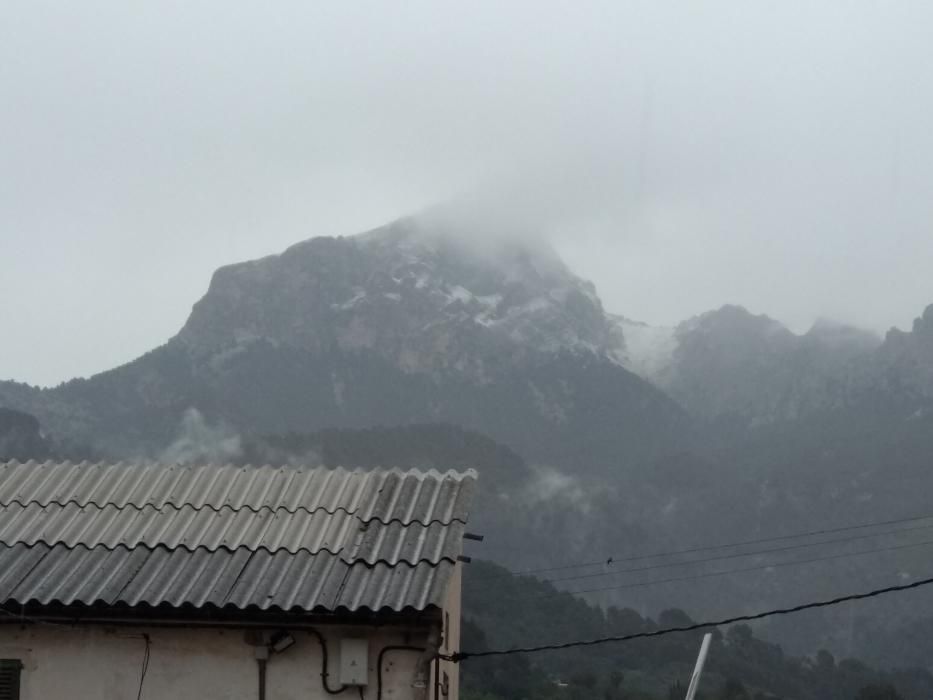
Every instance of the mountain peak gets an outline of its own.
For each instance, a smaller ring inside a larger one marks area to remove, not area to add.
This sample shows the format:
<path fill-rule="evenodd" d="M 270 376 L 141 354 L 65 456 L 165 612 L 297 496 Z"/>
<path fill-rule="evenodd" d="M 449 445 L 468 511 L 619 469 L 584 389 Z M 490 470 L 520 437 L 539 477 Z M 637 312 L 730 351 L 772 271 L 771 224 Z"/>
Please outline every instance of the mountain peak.
<path fill-rule="evenodd" d="M 207 294 L 197 303 L 178 339 L 197 354 L 215 356 L 220 363 L 244 344 L 263 342 L 303 349 L 375 352 L 406 371 L 452 369 L 475 374 L 513 354 L 584 352 L 610 357 L 620 342 L 616 326 L 608 319 L 592 284 L 574 275 L 545 241 L 529 237 L 495 236 L 485 231 L 472 237 L 450 222 L 430 216 L 406 218 L 354 237 L 308 239 L 275 256 L 223 268 L 215 274 Z"/>
<path fill-rule="evenodd" d="M 741 305 L 727 304 L 718 309 L 706 312 L 684 322 L 677 328 L 680 335 L 697 332 L 719 335 L 731 342 L 738 337 L 788 338 L 794 334 L 778 321 L 764 314 L 755 315 Z"/>
<path fill-rule="evenodd" d="M 756 315 L 739 305 L 726 305 L 687 320 L 673 330 L 672 339 L 665 347 L 666 365 L 655 367 L 650 377 L 695 414 L 710 417 L 730 416 L 757 423 L 763 423 L 798 417 L 808 411 L 840 402 L 850 382 L 849 368 L 852 363 L 865 359 L 880 345 L 880 339 L 872 333 L 832 321 L 820 320 L 804 335 L 798 335 L 768 315 Z"/>
<path fill-rule="evenodd" d="M 592 284 L 572 274 L 545 243 L 535 238 L 468 236 L 460 228 L 416 216 L 358 236 L 311 238 L 275 255 L 218 269 L 181 331 L 165 345 L 120 368 L 36 397 L 37 415 L 50 429 L 80 440 L 92 435 L 115 454 L 125 454 L 143 442 L 154 451 L 163 449 L 178 432 L 178 420 L 192 407 L 213 423 L 256 432 L 285 432 L 327 427 L 356 427 L 446 421 L 485 432 L 540 460 L 558 460 L 585 469 L 612 469 L 682 443 L 689 418 L 667 395 L 621 367 L 613 354 L 621 344 L 620 330 L 606 314 Z"/>
<path fill-rule="evenodd" d="M 387 257 L 414 260 L 434 259 L 448 263 L 457 260 L 461 265 L 502 271 L 507 277 L 517 280 L 539 279 L 558 284 L 574 276 L 554 249 L 544 237 L 510 229 L 471 228 L 463 223 L 437 213 L 427 213 L 417 216 L 407 217 L 370 231 L 355 235 L 351 239 L 364 246 L 371 247 Z"/>
<path fill-rule="evenodd" d="M 907 332 L 894 328 L 888 331 L 880 349 L 880 358 L 883 369 L 883 382 L 897 389 L 907 387 L 914 393 L 927 398 L 933 397 L 933 305 L 928 305 L 920 317 L 915 319 L 911 330 Z"/>
<path fill-rule="evenodd" d="M 885 335 L 884 345 L 889 349 L 929 344 L 933 347 L 933 304 L 927 306 L 919 317 L 915 318 L 910 331 L 904 331 L 897 328 L 891 328 Z"/>
<path fill-rule="evenodd" d="M 929 304 L 925 309 L 921 316 L 914 321 L 913 327 L 913 331 L 919 335 L 924 335 L 933 336 L 933 304 Z"/>
<path fill-rule="evenodd" d="M 811 342 L 845 351 L 858 351 L 873 350 L 880 346 L 882 340 L 880 336 L 872 331 L 868 330 L 827 318 L 818 318 L 803 337 L 803 338 Z"/>

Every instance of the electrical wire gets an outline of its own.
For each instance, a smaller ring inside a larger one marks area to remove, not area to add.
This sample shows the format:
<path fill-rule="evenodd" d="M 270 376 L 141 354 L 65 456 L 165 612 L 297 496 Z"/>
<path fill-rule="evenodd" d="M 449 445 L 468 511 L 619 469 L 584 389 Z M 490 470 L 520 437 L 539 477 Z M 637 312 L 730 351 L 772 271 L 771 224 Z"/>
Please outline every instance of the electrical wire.
<path fill-rule="evenodd" d="M 576 590 L 564 590 L 542 596 L 546 598 L 553 597 L 567 593 L 574 594 L 580 594 L 649 586 L 665 583 L 684 581 L 755 571 L 834 560 L 858 556 L 925 546 L 933 545 L 933 540 L 916 543 L 912 543 L 888 547 L 878 548 L 856 552 L 839 554 L 787 562 L 780 562 L 715 572 L 707 572 L 686 576 L 630 583 L 613 586 Z"/>
<path fill-rule="evenodd" d="M 315 636 L 320 645 L 322 652 L 322 668 L 321 675 L 323 688 L 329 695 L 336 695 L 341 693 L 346 690 L 348 686 L 342 684 L 339 688 L 333 689 L 329 686 L 328 675 L 328 651 L 326 641 L 321 633 L 317 630 L 313 628 L 307 628 L 307 631 Z"/>
<path fill-rule="evenodd" d="M 43 625 L 51 627 L 73 629 L 73 625 L 69 624 L 57 623 L 47 621 L 20 614 L 1 608 L 0 609 L 0 614 L 1 614 L 16 621 L 26 621 L 35 624 Z"/>
<path fill-rule="evenodd" d="M 611 576 L 626 573 L 642 572 L 660 569 L 729 560 L 815 547 L 825 545 L 857 541 L 890 535 L 933 529 L 933 525 L 926 525 L 917 527 L 897 530 L 815 542 L 797 544 L 718 556 L 677 562 L 671 562 L 633 568 L 629 568 L 557 578 L 544 578 L 539 580 L 546 582 L 554 583 Z"/>
<path fill-rule="evenodd" d="M 472 652 L 462 651 L 447 655 L 441 655 L 442 659 L 456 663 L 471 658 L 475 658 L 537 652 L 597 645 L 612 642 L 621 642 L 662 636 L 757 620 L 769 617 L 792 614 L 806 610 L 828 607 L 848 602 L 863 600 L 888 594 L 910 590 L 933 584 L 933 577 L 909 583 L 808 603 L 786 608 L 779 608 L 757 613 L 730 617 L 718 620 L 625 635 L 611 636 L 593 639 L 514 648 Z"/>
<path fill-rule="evenodd" d="M 382 700 L 383 690 L 382 665 L 385 654 L 392 651 L 411 651 L 424 652 L 426 648 L 407 645 L 392 645 L 381 648 L 377 658 L 377 696 L 376 700 Z"/>
<path fill-rule="evenodd" d="M 607 556 L 597 561 L 581 562 L 563 565 L 506 572 L 478 578 L 472 581 L 475 583 L 514 576 L 521 576 L 547 572 L 589 567 L 621 562 L 628 562 L 696 553 L 707 551 L 774 542 L 842 532 L 873 527 L 879 527 L 933 519 L 933 514 L 871 522 L 831 528 L 825 528 L 791 534 L 694 547 L 686 549 L 667 551 L 622 557 Z"/>
<path fill-rule="evenodd" d="M 145 643 L 145 649 L 141 669 L 138 691 L 137 696 L 137 700 L 141 700 L 144 683 L 147 673 L 150 659 L 151 641 L 150 636 L 143 632 L 142 637 Z"/>

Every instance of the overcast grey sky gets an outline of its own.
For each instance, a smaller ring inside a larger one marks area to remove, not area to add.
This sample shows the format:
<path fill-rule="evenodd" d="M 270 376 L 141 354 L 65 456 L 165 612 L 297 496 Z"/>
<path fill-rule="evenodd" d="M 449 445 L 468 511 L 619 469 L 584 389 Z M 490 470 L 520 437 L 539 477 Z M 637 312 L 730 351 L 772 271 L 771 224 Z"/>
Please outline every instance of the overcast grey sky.
<path fill-rule="evenodd" d="M 466 191 L 551 236 L 575 271 L 595 281 L 609 310 L 653 323 L 669 324 L 724 303 L 740 303 L 804 330 L 817 316 L 831 316 L 874 328 L 907 327 L 933 296 L 933 2 L 787 2 L 410 2 L 51 2 L 6 0 L 0 11 L 0 377 L 47 384 L 109 368 L 161 343 L 180 327 L 216 266 L 275 252 L 312 235 L 353 234 Z"/>

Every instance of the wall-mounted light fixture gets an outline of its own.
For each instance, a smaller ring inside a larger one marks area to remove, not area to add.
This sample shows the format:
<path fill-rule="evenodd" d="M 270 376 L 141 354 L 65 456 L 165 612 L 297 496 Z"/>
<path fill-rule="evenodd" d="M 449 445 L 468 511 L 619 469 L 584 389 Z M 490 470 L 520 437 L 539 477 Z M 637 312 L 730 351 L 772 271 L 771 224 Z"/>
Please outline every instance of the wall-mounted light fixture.
<path fill-rule="evenodd" d="M 281 631 L 276 633 L 271 637 L 268 645 L 270 650 L 275 653 L 282 653 L 295 644 L 295 639 L 289 632 Z"/>

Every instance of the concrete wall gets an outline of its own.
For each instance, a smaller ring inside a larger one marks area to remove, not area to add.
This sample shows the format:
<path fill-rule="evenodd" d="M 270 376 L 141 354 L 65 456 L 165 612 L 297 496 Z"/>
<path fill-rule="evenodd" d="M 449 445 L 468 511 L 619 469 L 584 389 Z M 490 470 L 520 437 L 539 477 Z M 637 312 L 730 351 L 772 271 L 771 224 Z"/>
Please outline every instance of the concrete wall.
<path fill-rule="evenodd" d="M 0 658 L 17 658 L 23 661 L 21 700 L 68 700 L 136 699 L 145 646 L 141 633 L 146 632 L 151 637 L 150 660 L 141 695 L 144 700 L 253 700 L 258 697 L 257 667 L 253 648 L 246 643 L 243 629 L 140 628 L 6 623 L 0 625 Z M 313 700 L 329 698 L 321 684 L 321 650 L 315 638 L 305 631 L 291 631 L 297 644 L 268 660 L 267 700 Z M 363 700 L 376 700 L 376 663 L 380 648 L 392 644 L 423 646 L 427 636 L 423 629 L 353 627 L 319 627 L 328 640 L 329 666 L 333 686 L 337 686 L 341 636 L 366 637 L 369 641 L 369 685 L 363 689 Z M 383 662 L 383 700 L 407 700 L 413 696 L 411 684 L 419 653 L 410 651 L 388 651 Z M 354 687 L 335 697 L 358 700 L 359 692 Z M 446 669 L 452 681 L 451 700 L 457 700 L 455 676 Z M 434 698 L 434 686 L 429 685 L 427 699 Z M 456 592 L 459 601 L 459 579 Z"/>
<path fill-rule="evenodd" d="M 462 570 L 463 564 L 457 563 L 448 590 L 447 599 L 445 603 L 442 622 L 443 638 L 440 650 L 441 654 L 448 654 L 460 650 Z M 459 700 L 459 664 L 441 661 L 438 668 L 441 681 L 447 673 L 449 691 L 446 700 Z M 434 686 L 430 690 L 429 698 L 434 698 Z M 439 700 L 445 700 L 445 696 L 440 694 Z"/>

